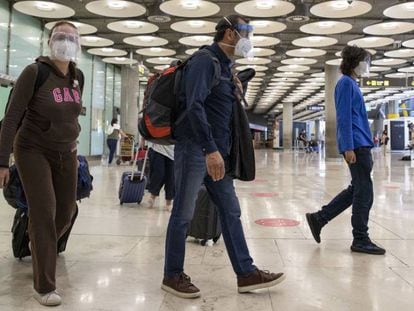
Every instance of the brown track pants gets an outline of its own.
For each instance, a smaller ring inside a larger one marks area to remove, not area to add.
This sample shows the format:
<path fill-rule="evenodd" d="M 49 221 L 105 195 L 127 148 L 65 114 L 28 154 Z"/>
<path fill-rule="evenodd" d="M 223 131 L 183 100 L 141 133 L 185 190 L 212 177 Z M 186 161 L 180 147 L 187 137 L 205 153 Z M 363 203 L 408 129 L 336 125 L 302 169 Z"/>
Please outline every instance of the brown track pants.
<path fill-rule="evenodd" d="M 46 149 L 30 143 L 20 137 L 16 139 L 14 147 L 14 155 L 18 171 L 22 182 L 29 208 L 29 234 L 31 242 L 34 288 L 37 292 L 43 294 L 56 290 L 57 240 L 63 235 L 70 226 L 72 217 L 76 210 L 77 159 L 76 151 L 63 153 Z"/>

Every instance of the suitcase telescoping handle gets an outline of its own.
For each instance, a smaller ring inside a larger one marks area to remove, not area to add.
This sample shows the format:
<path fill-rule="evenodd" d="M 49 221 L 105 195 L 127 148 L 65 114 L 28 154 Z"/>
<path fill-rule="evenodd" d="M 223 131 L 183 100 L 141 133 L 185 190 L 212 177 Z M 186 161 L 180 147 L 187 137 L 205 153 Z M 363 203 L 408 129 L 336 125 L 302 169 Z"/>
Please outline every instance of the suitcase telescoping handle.
<path fill-rule="evenodd" d="M 138 150 L 135 155 L 132 167 L 131 177 L 131 181 L 133 181 L 134 176 L 135 168 L 137 165 L 138 158 L 139 154 L 139 150 Z M 144 176 L 144 173 L 146 165 L 148 154 L 148 149 L 145 154 L 144 161 L 140 178 L 140 180 L 142 180 Z"/>
<path fill-rule="evenodd" d="M 144 177 L 144 174 L 147 161 L 149 150 L 147 150 L 145 154 L 144 161 L 142 168 L 142 169 L 140 178 L 141 182 Z"/>

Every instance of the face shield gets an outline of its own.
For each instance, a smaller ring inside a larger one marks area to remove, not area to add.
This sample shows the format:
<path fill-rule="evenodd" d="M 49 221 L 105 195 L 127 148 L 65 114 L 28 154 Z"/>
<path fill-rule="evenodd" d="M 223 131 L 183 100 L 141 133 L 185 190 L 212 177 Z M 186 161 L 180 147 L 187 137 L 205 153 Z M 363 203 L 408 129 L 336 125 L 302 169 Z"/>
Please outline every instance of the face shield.
<path fill-rule="evenodd" d="M 71 61 L 76 62 L 78 56 L 81 49 L 80 43 L 80 39 L 78 34 L 62 32 L 54 32 L 51 37 L 49 45 L 51 52 L 51 58 L 61 61 Z"/>
<path fill-rule="evenodd" d="M 239 33 L 240 38 L 244 38 L 251 39 L 253 35 L 253 26 L 249 24 L 237 24 L 232 27 L 237 31 L 238 35 Z"/>
<path fill-rule="evenodd" d="M 363 61 L 359 62 L 358 66 L 356 67 L 355 72 L 358 76 L 363 77 L 369 77 L 370 73 L 371 59 L 368 55 Z"/>

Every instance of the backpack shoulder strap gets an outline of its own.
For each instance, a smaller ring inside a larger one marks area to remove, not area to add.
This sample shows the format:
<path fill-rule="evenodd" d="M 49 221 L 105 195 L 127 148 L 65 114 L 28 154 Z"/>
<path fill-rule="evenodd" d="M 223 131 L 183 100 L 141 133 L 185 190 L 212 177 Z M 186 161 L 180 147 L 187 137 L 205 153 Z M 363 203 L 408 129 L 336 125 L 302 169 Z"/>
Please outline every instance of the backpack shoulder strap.
<path fill-rule="evenodd" d="M 34 95 L 47 79 L 50 73 L 49 69 L 47 65 L 40 62 L 36 62 L 37 68 L 38 69 L 35 82 L 33 94 Z M 6 114 L 10 104 L 12 93 L 14 89 L 13 87 L 10 91 L 6 105 L 4 114 Z"/>
<path fill-rule="evenodd" d="M 78 83 L 79 81 L 79 85 L 81 92 L 82 93 L 83 93 L 84 85 L 84 75 L 82 71 L 78 68 L 76 68 L 76 69 L 77 74 L 76 72 Z"/>
<path fill-rule="evenodd" d="M 46 81 L 48 78 L 50 73 L 50 69 L 48 65 L 41 62 L 37 62 L 38 72 L 36 78 L 34 90 L 34 95 Z"/>
<path fill-rule="evenodd" d="M 210 57 L 213 61 L 214 67 L 215 72 L 214 79 L 213 87 L 217 86 L 220 82 L 221 78 L 221 66 L 220 62 L 216 56 L 213 52 L 206 48 L 204 48 L 199 50 L 193 55 L 202 55 L 202 54 L 210 56 Z"/>

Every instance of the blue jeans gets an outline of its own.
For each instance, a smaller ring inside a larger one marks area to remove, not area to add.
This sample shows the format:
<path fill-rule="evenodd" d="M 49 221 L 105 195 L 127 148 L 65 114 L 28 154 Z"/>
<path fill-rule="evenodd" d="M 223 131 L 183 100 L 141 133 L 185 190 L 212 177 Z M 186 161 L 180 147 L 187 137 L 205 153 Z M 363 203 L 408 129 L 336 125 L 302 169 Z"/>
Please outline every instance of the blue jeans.
<path fill-rule="evenodd" d="M 108 163 L 111 164 L 113 160 L 114 156 L 114 155 L 116 151 L 118 140 L 116 139 L 107 139 L 107 145 L 110 151 L 109 156 Z"/>
<path fill-rule="evenodd" d="M 176 144 L 175 149 L 175 172 L 176 194 L 174 200 L 172 212 L 167 230 L 165 264 L 164 273 L 166 277 L 172 277 L 183 272 L 186 238 L 188 226 L 193 217 L 197 196 L 203 181 L 213 201 L 217 206 L 220 218 L 224 241 L 234 270 L 237 276 L 246 275 L 252 272 L 256 269 L 250 256 L 240 219 L 241 212 L 238 200 L 233 184 L 233 179 L 227 175 L 221 180 L 215 183 L 206 173 L 206 167 L 205 156 L 200 146 L 190 141 L 187 141 Z"/>
<path fill-rule="evenodd" d="M 161 188 L 164 186 L 165 190 L 165 200 L 173 200 L 175 192 L 174 185 L 174 161 L 164 155 L 157 152 L 152 149 L 149 149 L 148 154 L 150 161 L 150 173 L 148 189 L 151 194 L 155 196 L 159 196 Z"/>
<path fill-rule="evenodd" d="M 361 148 L 354 150 L 357 160 L 355 164 L 350 164 L 349 167 L 351 173 L 352 179 L 351 185 L 340 193 L 327 205 L 322 207 L 322 209 L 316 214 L 323 225 L 337 216 L 352 205 L 352 216 L 351 221 L 353 229 L 353 233 L 354 241 L 359 241 L 363 242 L 369 240 L 368 229 L 369 212 L 373 204 L 373 199 L 374 195 L 373 188 L 373 184 L 371 178 L 371 173 L 373 166 L 372 154 L 370 148 Z"/>

